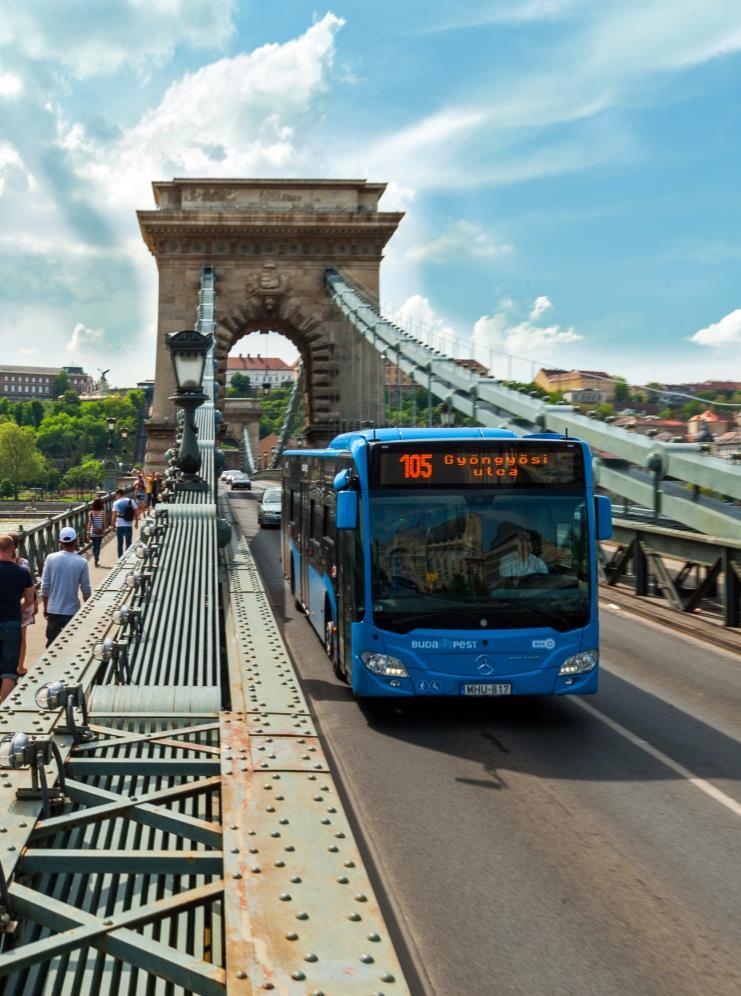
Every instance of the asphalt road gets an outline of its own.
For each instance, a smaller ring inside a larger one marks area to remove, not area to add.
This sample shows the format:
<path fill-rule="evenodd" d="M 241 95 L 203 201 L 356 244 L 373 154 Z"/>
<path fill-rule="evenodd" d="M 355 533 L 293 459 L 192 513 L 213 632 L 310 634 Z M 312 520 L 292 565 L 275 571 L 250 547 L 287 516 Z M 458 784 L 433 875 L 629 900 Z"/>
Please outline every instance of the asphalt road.
<path fill-rule="evenodd" d="M 478 702 L 365 703 L 356 701 L 334 675 L 318 639 L 293 604 L 282 579 L 277 531 L 256 530 L 255 499 L 241 496 L 232 502 L 251 546 L 322 733 L 334 758 L 396 913 L 430 991 L 442 996 L 667 994 L 741 994 L 741 660 L 606 607 L 603 613 L 603 678 L 601 694 L 593 698 Z"/>

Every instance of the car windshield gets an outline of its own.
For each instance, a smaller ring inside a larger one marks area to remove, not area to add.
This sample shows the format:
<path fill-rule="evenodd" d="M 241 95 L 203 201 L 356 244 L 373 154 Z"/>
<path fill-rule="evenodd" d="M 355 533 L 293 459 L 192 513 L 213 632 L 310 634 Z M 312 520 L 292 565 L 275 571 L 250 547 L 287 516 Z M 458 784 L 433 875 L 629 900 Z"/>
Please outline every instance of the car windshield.
<path fill-rule="evenodd" d="M 416 628 L 441 629 L 551 627 L 561 631 L 587 624 L 589 616 L 589 567 L 585 494 L 525 491 L 509 494 L 472 490 L 464 492 L 418 492 L 375 491 L 371 496 L 371 561 L 374 622 L 380 627 L 403 633 Z"/>
<path fill-rule="evenodd" d="M 282 494 L 280 489 L 268 489 L 264 492 L 263 499 L 263 504 L 280 504 Z"/>

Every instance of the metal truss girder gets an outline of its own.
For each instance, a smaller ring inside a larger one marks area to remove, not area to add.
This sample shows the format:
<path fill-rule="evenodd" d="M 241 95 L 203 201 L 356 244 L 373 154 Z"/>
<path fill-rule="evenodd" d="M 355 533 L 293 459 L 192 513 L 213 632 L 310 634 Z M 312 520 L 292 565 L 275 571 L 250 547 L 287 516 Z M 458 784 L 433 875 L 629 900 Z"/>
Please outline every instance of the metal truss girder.
<path fill-rule="evenodd" d="M 78 746 L 77 751 L 102 750 L 138 743 L 154 743 L 177 747 L 181 749 L 218 753 L 218 748 L 203 744 L 180 742 L 177 738 L 189 735 L 218 729 L 218 723 L 205 724 L 177 727 L 167 731 L 147 734 L 139 733 L 128 733 L 108 727 L 103 727 L 97 724 L 90 724 L 92 732 L 113 734 L 112 739 L 92 741 Z"/>
<path fill-rule="evenodd" d="M 199 776 L 215 774 L 219 771 L 219 761 L 199 758 L 174 758 L 170 757 L 150 758 L 125 757 L 87 758 L 72 757 L 68 766 L 70 773 L 75 777 L 87 777 L 104 775 L 118 777 L 124 775 L 145 777 L 160 776 Z"/>
<path fill-rule="evenodd" d="M 0 957 L 0 976 L 52 958 L 64 951 L 89 944 L 149 973 L 159 976 L 191 992 L 211 996 L 225 996 L 225 972 L 221 969 L 130 929 L 219 898 L 224 884 L 220 881 L 131 910 L 102 919 L 54 898 L 14 883 L 9 889 L 14 909 L 17 913 L 64 934 L 24 946 L 9 954 Z"/>
<path fill-rule="evenodd" d="M 20 872 L 25 875 L 67 873 L 80 874 L 110 874 L 187 875 L 220 876 L 222 871 L 222 855 L 220 851 L 124 851 L 112 849 L 101 850 L 64 848 L 58 849 L 35 849 L 27 848 L 21 857 Z"/>
<path fill-rule="evenodd" d="M 741 538 L 733 539 L 704 535 L 698 535 L 682 530 L 668 528 L 650 523 L 638 522 L 629 519 L 613 518 L 613 539 L 620 543 L 629 542 L 637 536 L 646 537 L 653 550 L 676 559 L 707 565 L 713 564 L 726 548 L 741 554 Z"/>
<path fill-rule="evenodd" d="M 55 833 L 117 817 L 125 817 L 165 833 L 169 833 L 219 849 L 222 841 L 221 827 L 217 824 L 163 808 L 162 803 L 181 800 L 195 795 L 202 782 L 188 783 L 172 789 L 165 789 L 137 798 L 128 797 L 96 787 L 68 780 L 66 786 L 68 795 L 75 801 L 88 801 L 88 806 L 83 809 L 37 823 L 30 837 L 31 841 L 50 836 Z M 211 779 L 211 788 L 218 787 L 219 779 Z"/>

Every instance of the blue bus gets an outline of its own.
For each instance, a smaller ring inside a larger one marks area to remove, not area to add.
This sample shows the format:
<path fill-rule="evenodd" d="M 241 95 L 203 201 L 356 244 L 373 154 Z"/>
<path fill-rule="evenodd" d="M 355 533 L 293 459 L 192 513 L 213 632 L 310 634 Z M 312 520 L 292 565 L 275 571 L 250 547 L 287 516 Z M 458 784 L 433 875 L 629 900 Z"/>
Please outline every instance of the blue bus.
<path fill-rule="evenodd" d="M 592 694 L 600 679 L 596 540 L 611 536 L 610 500 L 593 494 L 590 448 L 581 440 L 549 433 L 518 437 L 506 430 L 479 428 L 385 428 L 342 433 L 324 449 L 285 451 L 283 463 L 282 552 L 284 571 L 294 597 L 323 641 L 336 672 L 360 696 L 496 696 L 542 694 Z"/>

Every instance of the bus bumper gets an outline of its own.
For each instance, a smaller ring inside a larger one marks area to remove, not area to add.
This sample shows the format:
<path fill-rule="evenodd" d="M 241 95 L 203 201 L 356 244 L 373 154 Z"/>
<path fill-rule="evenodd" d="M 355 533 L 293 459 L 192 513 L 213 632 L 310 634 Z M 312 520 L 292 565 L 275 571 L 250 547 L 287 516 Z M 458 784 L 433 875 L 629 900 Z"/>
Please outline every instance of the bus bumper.
<path fill-rule="evenodd" d="M 353 693 L 359 697 L 468 697 L 465 686 L 478 685 L 510 686 L 510 691 L 491 696 L 498 697 L 533 695 L 547 695 L 596 694 L 599 686 L 599 665 L 585 675 L 560 676 L 557 667 L 550 667 L 528 672 L 522 672 L 512 675 L 498 675 L 485 679 L 411 668 L 409 678 L 379 676 L 370 672 L 357 658 L 353 662 L 352 685 Z M 471 694 L 471 698 L 481 698 L 489 696 Z"/>

